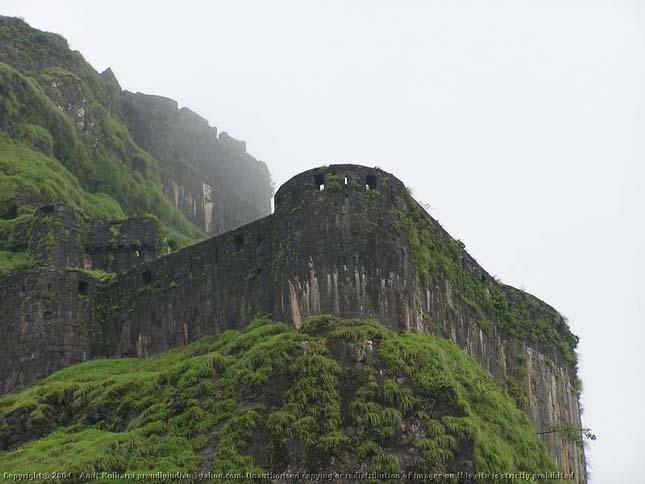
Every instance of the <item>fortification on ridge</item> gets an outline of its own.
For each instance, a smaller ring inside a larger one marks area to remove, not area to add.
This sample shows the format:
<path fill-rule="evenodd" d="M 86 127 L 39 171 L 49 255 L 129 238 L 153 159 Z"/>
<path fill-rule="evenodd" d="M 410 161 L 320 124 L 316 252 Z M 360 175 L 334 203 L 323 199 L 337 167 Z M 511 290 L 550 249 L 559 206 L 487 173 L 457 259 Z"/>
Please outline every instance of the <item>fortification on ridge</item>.
<path fill-rule="evenodd" d="M 25 239 L 48 240 L 41 269 L 24 271 L 0 281 L 0 355 L 0 390 L 6 393 L 73 363 L 96 357 L 145 356 L 232 328 L 244 327 L 256 313 L 267 313 L 298 328 L 306 316 L 327 313 L 343 317 L 375 318 L 393 329 L 438 333 L 456 342 L 501 382 L 521 389 L 518 399 L 538 430 L 562 422 L 580 427 L 577 380 L 570 333 L 559 313 L 535 297 L 498 283 L 412 199 L 401 181 L 381 169 L 346 164 L 321 167 L 298 174 L 281 186 L 275 195 L 274 214 L 158 259 L 152 228 L 146 220 L 121 222 L 119 236 L 108 222 L 83 221 L 61 206 L 39 214 L 36 232 L 26 230 Z M 564 472 L 575 472 L 578 483 L 586 481 L 583 450 L 554 433 L 541 436 Z M 521 336 L 505 322 L 510 315 L 521 315 L 523 326 L 547 325 L 554 341 Z M 77 237 L 50 237 L 47 227 L 63 233 L 75 233 Z M 95 277 L 97 269 L 117 274 L 105 280 Z M 104 236 L 89 236 L 88 227 L 102 227 Z"/>

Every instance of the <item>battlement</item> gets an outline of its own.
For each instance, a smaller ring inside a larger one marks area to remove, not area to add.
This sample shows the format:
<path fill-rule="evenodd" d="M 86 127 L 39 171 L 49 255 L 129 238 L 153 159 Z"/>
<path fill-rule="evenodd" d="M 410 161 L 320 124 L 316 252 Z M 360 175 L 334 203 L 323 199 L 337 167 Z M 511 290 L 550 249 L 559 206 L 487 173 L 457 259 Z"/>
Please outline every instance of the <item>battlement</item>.
<path fill-rule="evenodd" d="M 316 201 L 322 195 L 337 194 L 339 199 L 345 198 L 349 199 L 360 200 L 366 197 L 380 198 L 389 203 L 393 203 L 395 198 L 404 196 L 406 190 L 404 184 L 394 176 L 378 168 L 373 168 L 352 164 L 335 164 L 308 170 L 293 177 L 282 185 L 275 194 L 274 203 L 276 213 Z"/>

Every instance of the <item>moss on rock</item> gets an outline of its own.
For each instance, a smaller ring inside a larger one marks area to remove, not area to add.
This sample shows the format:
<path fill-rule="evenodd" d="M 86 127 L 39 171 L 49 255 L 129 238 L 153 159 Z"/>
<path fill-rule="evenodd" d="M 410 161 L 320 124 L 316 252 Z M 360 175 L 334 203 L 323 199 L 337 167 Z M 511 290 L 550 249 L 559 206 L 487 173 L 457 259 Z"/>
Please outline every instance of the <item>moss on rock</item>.
<path fill-rule="evenodd" d="M 147 359 L 96 360 L 69 367 L 19 393 L 0 398 L 0 466 L 5 472 L 62 469 L 72 472 L 96 471 L 277 472 L 419 472 L 432 473 L 525 471 L 530 473 L 556 470 L 528 420 L 509 395 L 466 354 L 453 343 L 432 335 L 398 334 L 371 320 L 344 320 L 321 316 L 306 320 L 299 331 L 261 317 L 243 330 L 232 330 Z"/>

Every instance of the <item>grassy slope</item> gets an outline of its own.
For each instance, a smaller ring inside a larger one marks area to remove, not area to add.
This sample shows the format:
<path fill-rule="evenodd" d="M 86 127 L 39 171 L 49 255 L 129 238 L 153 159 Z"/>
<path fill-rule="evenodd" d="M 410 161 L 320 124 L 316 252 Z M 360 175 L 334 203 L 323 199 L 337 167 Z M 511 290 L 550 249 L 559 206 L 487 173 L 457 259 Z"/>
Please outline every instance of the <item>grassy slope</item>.
<path fill-rule="evenodd" d="M 59 470 L 72 471 L 189 471 L 240 472 L 263 469 L 284 470 L 285 466 L 333 471 L 382 471 L 416 470 L 422 472 L 471 469 L 481 472 L 517 471 L 544 472 L 555 468 L 525 415 L 514 402 L 471 358 L 449 341 L 430 335 L 393 333 L 375 321 L 341 320 L 323 316 L 309 319 L 300 332 L 266 319 L 258 319 L 244 330 L 226 332 L 144 360 L 130 359 L 94 360 L 65 369 L 17 394 L 0 398 L 0 448 L 11 448 L 0 453 L 0 468 L 7 472 Z M 414 456 L 414 463 L 400 461 L 402 455 Z M 16 442 L 18 425 L 25 442 Z"/>
<path fill-rule="evenodd" d="M 0 151 L 2 155 L 0 163 L 0 205 L 4 206 L 10 202 L 13 195 L 18 192 L 32 191 L 41 200 L 65 200 L 67 204 L 85 215 L 108 219 L 119 219 L 125 216 L 119 204 L 111 198 L 104 194 L 88 193 L 79 183 L 77 178 L 55 158 L 35 150 L 23 142 L 11 139 L 6 133 L 0 132 Z"/>
<path fill-rule="evenodd" d="M 35 266 L 37 262 L 29 252 L 25 251 L 12 251 L 0 250 L 0 277 L 10 274 L 17 271 Z"/>
<path fill-rule="evenodd" d="M 18 200 L 28 198 L 35 205 L 58 201 L 72 206 L 88 217 L 107 218 L 153 214 L 160 220 L 163 236 L 172 236 L 179 247 L 203 237 L 203 232 L 185 217 L 161 191 L 158 161 L 135 144 L 119 115 L 118 90 L 104 81 L 79 53 L 71 51 L 62 37 L 33 29 L 18 19 L 0 17 L 0 184 L 0 214 L 6 211 Z"/>

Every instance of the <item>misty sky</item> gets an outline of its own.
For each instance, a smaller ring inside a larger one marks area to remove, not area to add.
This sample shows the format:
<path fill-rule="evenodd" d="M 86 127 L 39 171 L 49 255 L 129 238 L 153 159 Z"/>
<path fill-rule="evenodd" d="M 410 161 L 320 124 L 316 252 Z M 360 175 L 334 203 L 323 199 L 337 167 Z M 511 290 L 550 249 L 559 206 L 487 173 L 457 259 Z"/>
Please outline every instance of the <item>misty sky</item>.
<path fill-rule="evenodd" d="M 60 33 L 99 71 L 111 65 L 123 88 L 172 97 L 247 144 L 248 151 L 267 163 L 278 186 L 296 173 L 318 165 L 350 161 L 384 168 L 413 188 L 416 199 L 432 204 L 431 213 L 490 273 L 547 301 L 568 317 L 573 331 L 580 336 L 583 419 L 599 439 L 587 448 L 592 484 L 644 483 L 645 430 L 644 399 L 645 231 L 642 212 L 645 206 L 645 2 L 629 1 L 386 1 L 120 1 L 1 0 L 0 13 L 24 17 L 34 27 Z"/>

